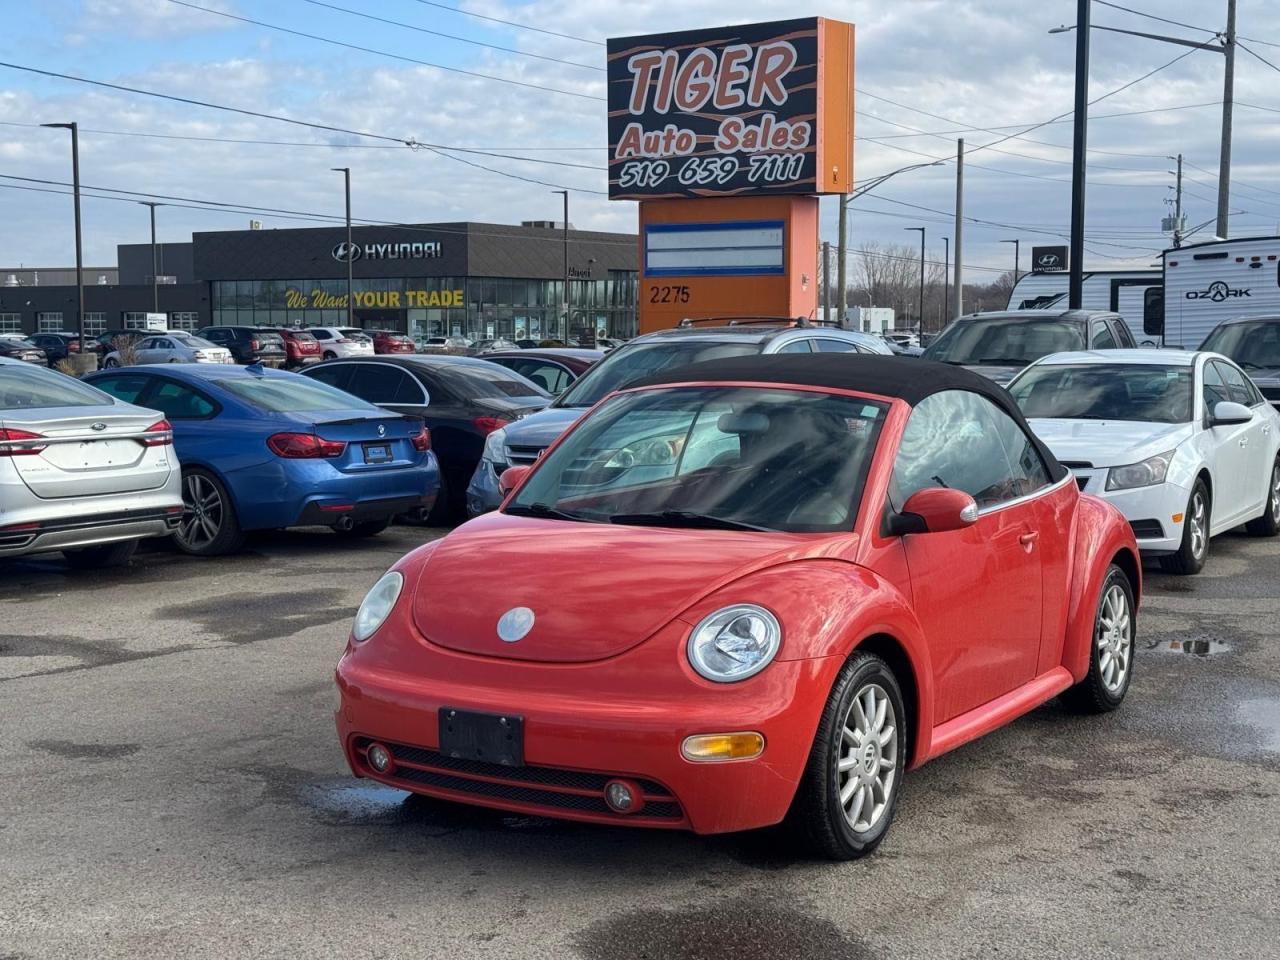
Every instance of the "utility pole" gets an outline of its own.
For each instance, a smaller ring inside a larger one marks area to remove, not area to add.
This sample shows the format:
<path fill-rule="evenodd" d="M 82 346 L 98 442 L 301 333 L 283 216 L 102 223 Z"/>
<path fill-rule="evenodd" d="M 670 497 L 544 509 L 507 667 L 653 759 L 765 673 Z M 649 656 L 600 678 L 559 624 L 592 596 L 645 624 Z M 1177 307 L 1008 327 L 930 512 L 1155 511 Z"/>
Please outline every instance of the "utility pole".
<path fill-rule="evenodd" d="M 826 322 L 829 318 L 828 310 L 829 306 L 830 272 L 830 242 L 825 240 L 822 244 L 821 295 L 822 321 Z M 841 321 L 842 317 L 838 316 L 837 323 Z"/>
<path fill-rule="evenodd" d="M 921 236 L 921 249 L 917 326 L 919 331 L 923 332 L 925 328 L 924 311 L 925 252 L 926 228 L 922 227 L 904 228 L 907 232 L 919 232 Z"/>
<path fill-rule="evenodd" d="M 151 257 L 152 261 L 153 311 L 158 313 L 158 266 L 155 209 L 163 204 L 150 201 L 141 201 L 140 204 L 150 208 Z"/>
<path fill-rule="evenodd" d="M 950 269 L 950 237 L 943 237 L 944 245 L 944 303 L 942 313 L 940 320 L 940 330 L 947 325 L 949 318 Z"/>
<path fill-rule="evenodd" d="M 847 209 L 850 197 L 842 194 L 839 199 L 837 258 L 837 284 L 836 305 L 837 315 L 843 319 L 847 304 Z"/>
<path fill-rule="evenodd" d="M 1020 239 L 1015 239 L 1009 240 L 1001 240 L 1002 243 L 1012 243 L 1015 247 L 1015 261 L 1013 274 L 1015 287 L 1019 279 L 1020 251 Z"/>
<path fill-rule="evenodd" d="M 963 315 L 963 211 L 963 182 L 965 142 L 963 138 L 957 140 L 956 190 L 954 231 L 955 237 L 954 277 L 953 284 L 956 291 L 955 310 L 952 319 L 957 319 Z"/>
<path fill-rule="evenodd" d="M 562 246 L 563 266 L 563 285 L 561 302 L 563 321 L 563 328 L 561 334 L 561 339 L 568 343 L 569 321 L 569 268 L 568 264 L 569 230 L 569 190 L 557 190 L 551 192 L 561 194 L 563 198 Z"/>
<path fill-rule="evenodd" d="M 76 269 L 78 296 L 78 309 L 76 329 L 81 346 L 80 356 L 97 356 L 85 348 L 87 343 L 85 338 L 84 319 L 85 310 L 83 272 L 82 244 L 81 205 L 78 147 L 78 123 L 47 123 L 40 126 L 51 128 L 68 129 L 71 133 L 73 177 L 74 219 Z"/>
<path fill-rule="evenodd" d="M 1085 213 L 1088 89 L 1089 81 L 1090 31 L 1091 0 L 1077 0 L 1075 79 L 1073 127 L 1073 148 L 1071 202 L 1071 229 L 1070 236 L 1068 309 L 1079 310 L 1082 304 Z"/>
<path fill-rule="evenodd" d="M 1236 42 L 1236 0 L 1228 0 L 1226 33 L 1223 38 L 1223 52 L 1225 56 L 1224 87 L 1218 200 L 1216 234 L 1226 240 L 1228 234 L 1232 125 L 1234 82 L 1234 66 Z"/>
<path fill-rule="evenodd" d="M 1182 241 L 1182 184 L 1183 156 L 1181 152 L 1176 158 L 1176 181 L 1174 207 L 1175 211 L 1174 215 L 1173 248 L 1180 248 Z"/>
<path fill-rule="evenodd" d="M 350 180 L 350 167 L 330 168 L 334 172 L 341 172 L 344 176 L 344 187 L 346 222 L 346 252 L 347 283 L 346 292 L 347 314 L 347 327 L 354 327 L 353 276 L 354 249 L 352 239 Z"/>

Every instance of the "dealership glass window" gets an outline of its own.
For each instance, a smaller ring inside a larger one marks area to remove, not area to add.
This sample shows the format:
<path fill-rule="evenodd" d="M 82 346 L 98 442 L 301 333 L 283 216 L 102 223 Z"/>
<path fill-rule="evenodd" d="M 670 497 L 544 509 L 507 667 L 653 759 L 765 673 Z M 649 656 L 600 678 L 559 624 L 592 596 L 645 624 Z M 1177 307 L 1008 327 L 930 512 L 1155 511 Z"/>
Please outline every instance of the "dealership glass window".
<path fill-rule="evenodd" d="M 63 319 L 63 313 L 59 311 L 53 311 L 51 312 L 39 312 L 36 314 L 37 326 L 37 332 L 44 333 L 50 333 L 62 331 Z"/>
<path fill-rule="evenodd" d="M 0 333 L 22 333 L 21 314 L 17 313 L 0 313 Z"/>
<path fill-rule="evenodd" d="M 84 315 L 84 327 L 86 336 L 92 336 L 100 334 L 106 330 L 105 313 L 101 312 L 86 312 Z"/>
<path fill-rule="evenodd" d="M 169 315 L 169 329 L 194 331 L 199 324 L 199 315 L 195 312 L 174 312 Z"/>
<path fill-rule="evenodd" d="M 146 312 L 122 312 L 123 325 L 125 329 L 147 329 Z"/>

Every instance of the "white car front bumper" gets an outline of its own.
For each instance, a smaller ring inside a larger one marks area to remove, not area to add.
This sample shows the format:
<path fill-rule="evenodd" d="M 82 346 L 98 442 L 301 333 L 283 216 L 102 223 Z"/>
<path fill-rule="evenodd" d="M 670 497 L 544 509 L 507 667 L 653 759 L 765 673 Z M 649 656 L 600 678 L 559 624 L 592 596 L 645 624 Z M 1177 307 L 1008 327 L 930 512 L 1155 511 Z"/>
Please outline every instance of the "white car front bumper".
<path fill-rule="evenodd" d="M 1139 549 L 1144 554 L 1155 556 L 1176 552 L 1181 546 L 1186 511 L 1190 497 L 1190 488 L 1169 482 L 1144 487 L 1109 491 L 1105 490 L 1108 468 L 1072 469 L 1082 492 L 1107 500 L 1122 512 L 1133 528 Z"/>

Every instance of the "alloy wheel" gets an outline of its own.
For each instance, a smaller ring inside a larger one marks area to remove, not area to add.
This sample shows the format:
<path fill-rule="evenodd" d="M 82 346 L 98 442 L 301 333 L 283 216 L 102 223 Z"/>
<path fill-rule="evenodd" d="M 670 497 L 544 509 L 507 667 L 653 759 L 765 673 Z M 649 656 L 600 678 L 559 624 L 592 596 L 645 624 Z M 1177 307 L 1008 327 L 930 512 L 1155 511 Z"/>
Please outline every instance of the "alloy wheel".
<path fill-rule="evenodd" d="M 185 548 L 196 551 L 206 547 L 216 539 L 222 526 L 224 514 L 224 504 L 217 488 L 210 479 L 199 474 L 190 474 L 183 479 L 184 512 L 176 536 Z"/>
<path fill-rule="evenodd" d="M 1104 688 L 1113 695 L 1119 693 L 1124 687 L 1129 671 L 1132 652 L 1132 622 L 1127 595 L 1120 584 L 1112 583 L 1104 595 L 1095 640 L 1098 652 L 1098 666 Z"/>
<path fill-rule="evenodd" d="M 1197 490 L 1193 497 L 1190 514 L 1189 522 L 1191 526 L 1191 549 L 1193 556 L 1198 559 L 1204 555 L 1207 543 L 1207 508 L 1203 493 Z"/>
<path fill-rule="evenodd" d="M 836 784 L 840 803 L 847 823 L 858 834 L 874 828 L 890 808 L 896 779 L 899 741 L 897 718 L 888 694 L 879 684 L 871 683 L 859 690 L 845 715 L 841 730 L 841 745 L 836 765 Z"/>
<path fill-rule="evenodd" d="M 1280 460 L 1273 467 L 1271 482 L 1271 513 L 1273 522 L 1280 524 Z"/>

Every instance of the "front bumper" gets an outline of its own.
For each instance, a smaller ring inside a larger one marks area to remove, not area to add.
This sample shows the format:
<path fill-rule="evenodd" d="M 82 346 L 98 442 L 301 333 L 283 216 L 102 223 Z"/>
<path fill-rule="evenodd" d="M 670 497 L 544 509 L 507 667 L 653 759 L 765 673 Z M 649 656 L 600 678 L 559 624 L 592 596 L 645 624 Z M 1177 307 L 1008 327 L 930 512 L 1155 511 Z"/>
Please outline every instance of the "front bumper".
<path fill-rule="evenodd" d="M 676 621 L 628 652 L 600 662 L 563 664 L 527 662 L 460 654 L 432 644 L 413 628 L 403 600 L 377 634 L 363 644 L 350 643 L 335 672 L 342 702 L 335 716 L 338 735 L 353 773 L 402 789 L 445 799 L 521 813 L 621 825 L 690 829 L 699 833 L 739 831 L 778 823 L 786 815 L 808 757 L 817 723 L 841 658 L 777 661 L 752 679 L 734 684 L 712 684 L 697 677 L 682 660 L 689 627 Z M 521 716 L 524 724 L 524 767 L 504 767 L 440 755 L 438 714 L 442 707 Z M 698 763 L 683 758 L 680 744 L 691 734 L 755 731 L 765 736 L 765 751 L 754 759 Z M 646 805 L 636 814 L 614 814 L 604 802 L 604 783 L 621 778 L 640 786 Z M 391 749 L 397 767 L 379 775 L 368 763 L 364 750 L 374 740 Z"/>
<path fill-rule="evenodd" d="M 1111 503 L 1120 510 L 1132 526 L 1140 552 L 1149 556 L 1167 555 L 1176 552 L 1181 546 L 1185 513 L 1190 497 L 1190 488 L 1169 482 L 1139 488 L 1111 491 L 1105 489 L 1108 468 L 1072 470 L 1082 491 Z"/>
<path fill-rule="evenodd" d="M 466 491 L 466 504 L 469 517 L 475 517 L 498 508 L 504 499 L 499 489 L 497 468 L 492 461 L 481 459 L 477 465 Z"/>

